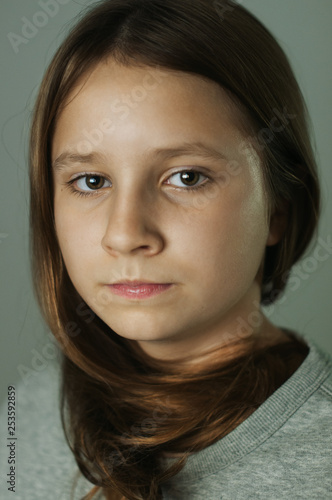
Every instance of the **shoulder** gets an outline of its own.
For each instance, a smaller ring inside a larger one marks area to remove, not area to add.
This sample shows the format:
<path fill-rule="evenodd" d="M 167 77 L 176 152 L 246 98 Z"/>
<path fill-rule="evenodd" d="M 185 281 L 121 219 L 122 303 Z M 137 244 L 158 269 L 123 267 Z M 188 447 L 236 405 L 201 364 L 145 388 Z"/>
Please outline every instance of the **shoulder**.
<path fill-rule="evenodd" d="M 245 456 L 230 466 L 229 470 L 235 478 L 244 478 L 243 471 L 252 478 L 256 494 L 248 488 L 252 495 L 247 498 L 292 498 L 296 499 L 311 498 L 329 498 L 332 492 L 332 432 L 332 357 L 311 339 L 306 338 L 310 350 L 307 357 L 299 368 L 293 375 L 266 403 L 256 415 L 260 421 L 259 430 L 263 430 L 266 424 L 270 429 L 262 438 L 257 440 L 257 445 Z M 235 479 L 233 487 L 241 487 Z M 250 425 L 246 431 L 250 432 Z"/>
<path fill-rule="evenodd" d="M 269 446 L 274 440 L 281 443 L 283 447 L 288 449 L 291 457 L 293 455 L 292 450 L 304 450 L 308 453 L 307 460 L 311 455 L 311 461 L 316 458 L 319 462 L 328 451 L 330 464 L 332 467 L 332 435 L 330 431 L 332 427 L 332 356 L 323 349 L 311 338 L 303 337 L 309 347 L 309 354 L 300 367 L 276 394 L 271 398 L 278 402 L 280 428 L 269 439 Z M 305 463 L 305 455 L 302 455 Z"/>
<path fill-rule="evenodd" d="M 309 353 L 295 373 L 278 389 L 252 414 L 234 430 L 216 443 L 189 457 L 184 469 L 164 485 L 165 500 L 174 500 L 181 498 L 201 499 L 205 496 L 212 500 L 221 498 L 243 500 L 251 499 L 256 500 L 270 498 L 301 500 L 305 498 L 316 499 L 326 499 L 331 497 L 332 489 L 332 358 L 311 339 L 305 338 L 309 347 Z"/>
<path fill-rule="evenodd" d="M 326 400 L 330 402 L 332 405 L 332 371 L 330 374 L 324 382 L 321 387 L 321 390 L 325 396 Z"/>

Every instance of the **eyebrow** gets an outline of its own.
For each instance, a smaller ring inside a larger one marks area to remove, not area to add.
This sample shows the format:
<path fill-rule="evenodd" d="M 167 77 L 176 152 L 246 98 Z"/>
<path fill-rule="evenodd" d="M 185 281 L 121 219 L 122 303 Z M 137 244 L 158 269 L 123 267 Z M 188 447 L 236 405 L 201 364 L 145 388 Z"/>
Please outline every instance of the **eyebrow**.
<path fill-rule="evenodd" d="M 210 160 L 227 160 L 227 158 L 224 154 L 217 150 L 200 142 L 196 142 L 192 143 L 185 143 L 175 147 L 165 148 L 148 149 L 146 154 L 156 158 L 165 160 L 174 158 L 180 156 L 189 155 L 193 155 Z M 52 168 L 55 170 L 61 170 L 72 164 L 79 163 L 88 164 L 105 163 L 106 159 L 104 155 L 98 152 L 94 152 L 87 154 L 80 154 L 69 151 L 65 151 L 56 158 L 52 164 Z"/>
<path fill-rule="evenodd" d="M 79 163 L 88 164 L 101 162 L 106 159 L 99 153 L 95 152 L 88 154 L 80 154 L 69 151 L 65 151 L 58 156 L 52 163 L 52 169 L 56 171 L 57 170 L 62 170 L 73 164 Z"/>

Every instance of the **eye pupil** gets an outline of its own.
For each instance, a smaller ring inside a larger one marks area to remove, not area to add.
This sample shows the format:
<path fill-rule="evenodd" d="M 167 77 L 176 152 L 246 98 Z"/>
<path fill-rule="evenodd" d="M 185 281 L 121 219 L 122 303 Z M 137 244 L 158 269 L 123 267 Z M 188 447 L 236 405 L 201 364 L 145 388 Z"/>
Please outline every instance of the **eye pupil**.
<path fill-rule="evenodd" d="M 91 189 L 98 189 L 102 188 L 104 183 L 104 179 L 100 176 L 93 175 L 95 176 L 87 176 L 86 181 L 86 185 Z"/>
<path fill-rule="evenodd" d="M 190 186 L 194 185 L 198 182 L 200 173 L 193 171 L 189 171 L 181 174 L 181 181 L 186 184 Z"/>

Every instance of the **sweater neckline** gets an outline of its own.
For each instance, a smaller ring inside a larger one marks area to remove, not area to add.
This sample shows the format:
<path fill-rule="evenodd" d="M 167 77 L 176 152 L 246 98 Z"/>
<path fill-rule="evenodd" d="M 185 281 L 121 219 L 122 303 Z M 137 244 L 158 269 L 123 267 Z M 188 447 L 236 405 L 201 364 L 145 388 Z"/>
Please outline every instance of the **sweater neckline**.
<path fill-rule="evenodd" d="M 305 342 L 309 348 L 308 354 L 300 366 L 281 387 L 280 387 L 245 420 L 232 431 L 220 440 L 204 449 L 189 456 L 185 466 L 176 476 L 177 482 L 189 482 L 217 472 L 230 465 L 249 453 L 259 446 L 281 427 L 305 402 L 320 386 L 329 375 L 332 368 L 332 360 L 330 355 L 324 352 L 311 338 L 304 334 L 299 334 L 291 330 L 283 328 L 285 333 Z M 172 465 L 177 458 L 165 458 L 162 462 L 167 466 Z"/>

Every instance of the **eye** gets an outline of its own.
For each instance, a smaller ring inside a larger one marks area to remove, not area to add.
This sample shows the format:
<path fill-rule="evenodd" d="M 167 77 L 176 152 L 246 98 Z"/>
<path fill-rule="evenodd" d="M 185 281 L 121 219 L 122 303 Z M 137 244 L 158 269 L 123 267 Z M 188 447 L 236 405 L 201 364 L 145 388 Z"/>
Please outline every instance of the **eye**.
<path fill-rule="evenodd" d="M 86 192 L 99 190 L 111 186 L 111 182 L 100 175 L 91 174 L 85 175 L 75 179 L 71 182 L 74 184 L 74 182 L 79 191 L 86 191 Z"/>
<path fill-rule="evenodd" d="M 208 179 L 206 176 L 195 170 L 184 170 L 174 174 L 169 177 L 166 184 L 181 188 L 185 187 L 189 189 L 195 189 L 200 187 L 204 185 L 206 180 Z M 169 181 L 172 179 L 172 182 Z"/>

